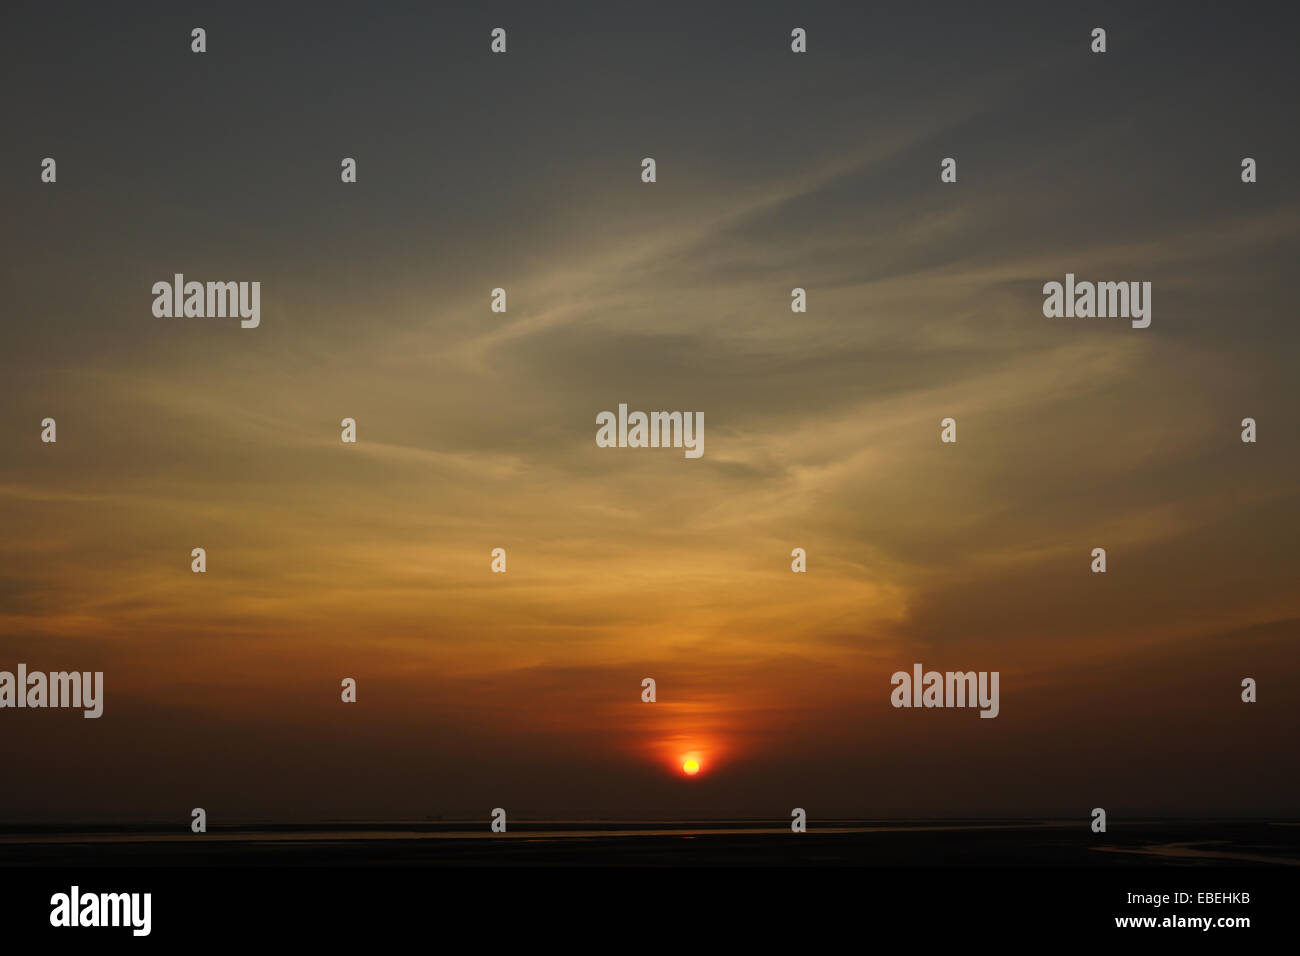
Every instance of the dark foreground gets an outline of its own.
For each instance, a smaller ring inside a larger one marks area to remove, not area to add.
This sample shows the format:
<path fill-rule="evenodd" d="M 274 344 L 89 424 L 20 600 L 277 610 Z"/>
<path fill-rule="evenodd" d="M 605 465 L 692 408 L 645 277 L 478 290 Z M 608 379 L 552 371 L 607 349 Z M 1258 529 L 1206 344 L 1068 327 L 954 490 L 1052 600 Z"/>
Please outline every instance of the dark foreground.
<path fill-rule="evenodd" d="M 1086 823 L 836 823 L 793 834 L 784 821 L 698 824 L 511 824 L 507 834 L 490 834 L 482 823 L 219 828 L 198 835 L 167 828 L 47 829 L 0 827 L 0 920 L 8 942 L 20 940 L 109 947 L 262 941 L 291 943 L 297 950 L 355 942 L 371 948 L 414 937 L 433 947 L 561 945 L 582 952 L 677 946 L 815 952 L 896 940 L 928 952 L 949 941 L 962 945 L 1136 936 L 1133 946 L 1203 943 L 1219 948 L 1267 938 L 1289 927 L 1300 881 L 1300 827 L 1291 822 L 1212 821 L 1112 824 L 1106 834 L 1092 834 Z M 57 898 L 148 893 L 151 917 L 147 939 L 126 927 L 50 926 Z"/>
<path fill-rule="evenodd" d="M 508 833 L 492 834 L 483 823 L 340 824 L 327 826 L 212 828 L 202 835 L 171 827 L 32 828 L 0 827 L 0 866 L 791 866 L 1005 866 L 1128 867 L 1178 864 L 1202 867 L 1258 866 L 1300 867 L 1300 824 L 1291 821 L 1185 821 L 1111 824 L 1106 834 L 1093 834 L 1085 822 L 919 822 L 839 821 L 811 825 L 806 833 L 796 834 L 782 821 L 691 823 L 510 823 Z"/>

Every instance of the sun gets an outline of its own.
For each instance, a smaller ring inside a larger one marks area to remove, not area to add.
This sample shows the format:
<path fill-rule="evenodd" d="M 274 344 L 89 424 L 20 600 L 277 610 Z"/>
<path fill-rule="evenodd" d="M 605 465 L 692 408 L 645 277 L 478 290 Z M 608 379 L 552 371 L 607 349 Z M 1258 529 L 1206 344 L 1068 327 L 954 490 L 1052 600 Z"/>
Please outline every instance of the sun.
<path fill-rule="evenodd" d="M 694 775 L 698 773 L 700 769 L 699 761 L 693 758 L 688 758 L 682 762 L 682 770 L 688 775 Z"/>

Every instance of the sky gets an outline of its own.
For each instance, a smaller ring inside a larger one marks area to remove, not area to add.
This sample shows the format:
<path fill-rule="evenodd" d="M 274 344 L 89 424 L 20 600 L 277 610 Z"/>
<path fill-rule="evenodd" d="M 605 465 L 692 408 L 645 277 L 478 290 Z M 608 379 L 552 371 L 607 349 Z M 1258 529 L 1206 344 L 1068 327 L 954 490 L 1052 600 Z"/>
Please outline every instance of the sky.
<path fill-rule="evenodd" d="M 298 11 L 228 4 L 18 5 L 0 36 L 2 58 L 0 428 L 0 669 L 104 671 L 105 713 L 0 710 L 1 820 L 183 819 L 198 805 L 221 821 L 512 815 L 558 818 L 909 816 L 1270 814 L 1298 806 L 1300 469 L 1293 271 L 1300 245 L 1293 13 L 1182 4 L 970 7 L 964 4 L 537 5 L 320 4 Z M 891 673 L 924 667 L 1001 673 L 1000 715 L 890 707 Z M 596 447 L 596 414 L 619 406 L 704 412 L 705 454 Z M 1152 282 L 1152 324 L 1043 317 L 1042 285 L 1065 277 Z M 260 280 L 261 322 L 153 316 L 153 282 Z M 1108 53 L 1088 51 L 1094 26 L 1108 29 Z M 489 53 L 490 30 L 507 29 L 508 53 Z M 1240 182 L 1243 156 L 1258 160 L 1259 182 Z M 1090 573 L 1092 548 L 1107 548 L 1107 574 Z M 190 53 L 192 27 L 206 28 L 208 53 Z M 808 54 L 789 51 L 793 27 L 807 29 Z M 340 183 L 341 158 L 357 159 L 357 183 Z M 942 158 L 957 158 L 958 182 L 940 183 Z M 791 288 L 807 289 L 808 312 L 791 313 Z M 1242 678 L 1258 680 L 1258 703 L 1240 701 Z M 357 444 L 340 442 L 342 418 L 357 420 Z M 207 573 L 190 572 L 193 547 L 207 549 Z M 44 417 L 57 419 L 57 443 L 39 441 Z M 39 181 L 45 156 L 57 159 L 57 183 Z M 807 550 L 807 574 L 790 572 L 794 547 Z M 1240 442 L 1245 416 L 1258 421 L 1258 442 Z M 357 680 L 357 703 L 340 701 L 342 678 Z M 508 573 L 490 573 L 496 547 L 507 549 Z M 657 182 L 641 182 L 642 158 L 656 158 Z M 703 763 L 693 779 L 678 770 L 687 752 Z M 508 312 L 489 309 L 495 287 L 507 289 Z M 938 440 L 950 415 L 959 440 Z"/>

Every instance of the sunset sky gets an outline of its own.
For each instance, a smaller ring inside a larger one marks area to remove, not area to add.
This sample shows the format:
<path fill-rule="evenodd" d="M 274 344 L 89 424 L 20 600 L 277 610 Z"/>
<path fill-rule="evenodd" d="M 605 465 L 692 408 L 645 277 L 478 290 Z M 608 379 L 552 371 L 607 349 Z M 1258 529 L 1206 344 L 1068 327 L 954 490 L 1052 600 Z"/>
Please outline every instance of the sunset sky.
<path fill-rule="evenodd" d="M 1300 240 L 1292 19 L 1170 4 L 989 16 L 966 4 L 653 6 L 524 4 L 449 14 L 426 5 L 324 5 L 311 18 L 228 4 L 20 10 L 0 34 L 5 132 L 0 153 L 4 311 L 0 352 L 0 670 L 103 670 L 106 700 L 100 721 L 69 711 L 0 710 L 1 820 L 180 819 L 205 806 L 210 822 L 447 815 L 577 817 L 906 816 L 1264 813 L 1297 805 L 1300 672 L 1300 405 L 1294 279 Z M 889 675 L 917 662 L 938 670 L 1000 670 L 1001 711 L 891 709 Z M 1153 283 L 1153 322 L 1043 318 L 1042 284 L 1065 276 Z M 261 322 L 152 316 L 150 286 L 179 272 L 189 279 L 262 282 Z M 703 411 L 706 452 L 597 448 L 595 415 L 618 408 Z M 1088 52 L 1092 27 L 1108 28 L 1110 52 Z M 508 29 L 508 54 L 487 51 L 494 26 Z M 208 29 L 208 53 L 189 52 L 191 27 Z M 1240 182 L 1241 157 L 1258 159 L 1259 183 Z M 1109 572 L 1089 573 L 1091 548 L 1107 548 Z M 358 159 L 358 183 L 339 183 L 342 157 Z M 808 54 L 790 53 L 792 27 L 808 29 Z M 340 442 L 341 418 L 357 419 L 358 444 Z M 958 159 L 958 183 L 938 181 L 945 156 Z M 790 313 L 794 286 L 808 289 L 808 313 Z M 57 184 L 39 182 L 43 157 L 58 160 Z M 1240 702 L 1245 676 L 1259 680 L 1259 703 Z M 489 573 L 494 547 L 508 550 L 508 573 Z M 339 701 L 342 678 L 358 680 L 358 703 Z M 790 572 L 793 547 L 807 549 L 808 574 Z M 193 547 L 207 549 L 208 573 L 190 573 Z M 958 420 L 957 444 L 938 440 L 946 416 Z M 1245 416 L 1258 421 L 1258 443 L 1239 441 Z M 57 444 L 39 441 L 44 417 L 57 419 Z M 496 286 L 508 290 L 508 313 L 488 309 Z M 658 702 L 640 702 L 642 678 L 656 678 Z M 639 181 L 645 156 L 657 159 L 657 183 Z"/>

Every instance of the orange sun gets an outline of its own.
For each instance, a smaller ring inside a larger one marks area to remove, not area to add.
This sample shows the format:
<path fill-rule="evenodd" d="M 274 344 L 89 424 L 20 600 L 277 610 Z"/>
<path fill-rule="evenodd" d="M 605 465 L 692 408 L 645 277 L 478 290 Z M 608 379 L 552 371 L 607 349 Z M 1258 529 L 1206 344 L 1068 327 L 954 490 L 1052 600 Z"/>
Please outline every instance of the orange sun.
<path fill-rule="evenodd" d="M 688 775 L 694 775 L 698 773 L 700 769 L 699 761 L 693 758 L 689 758 L 682 762 L 682 770 Z"/>

